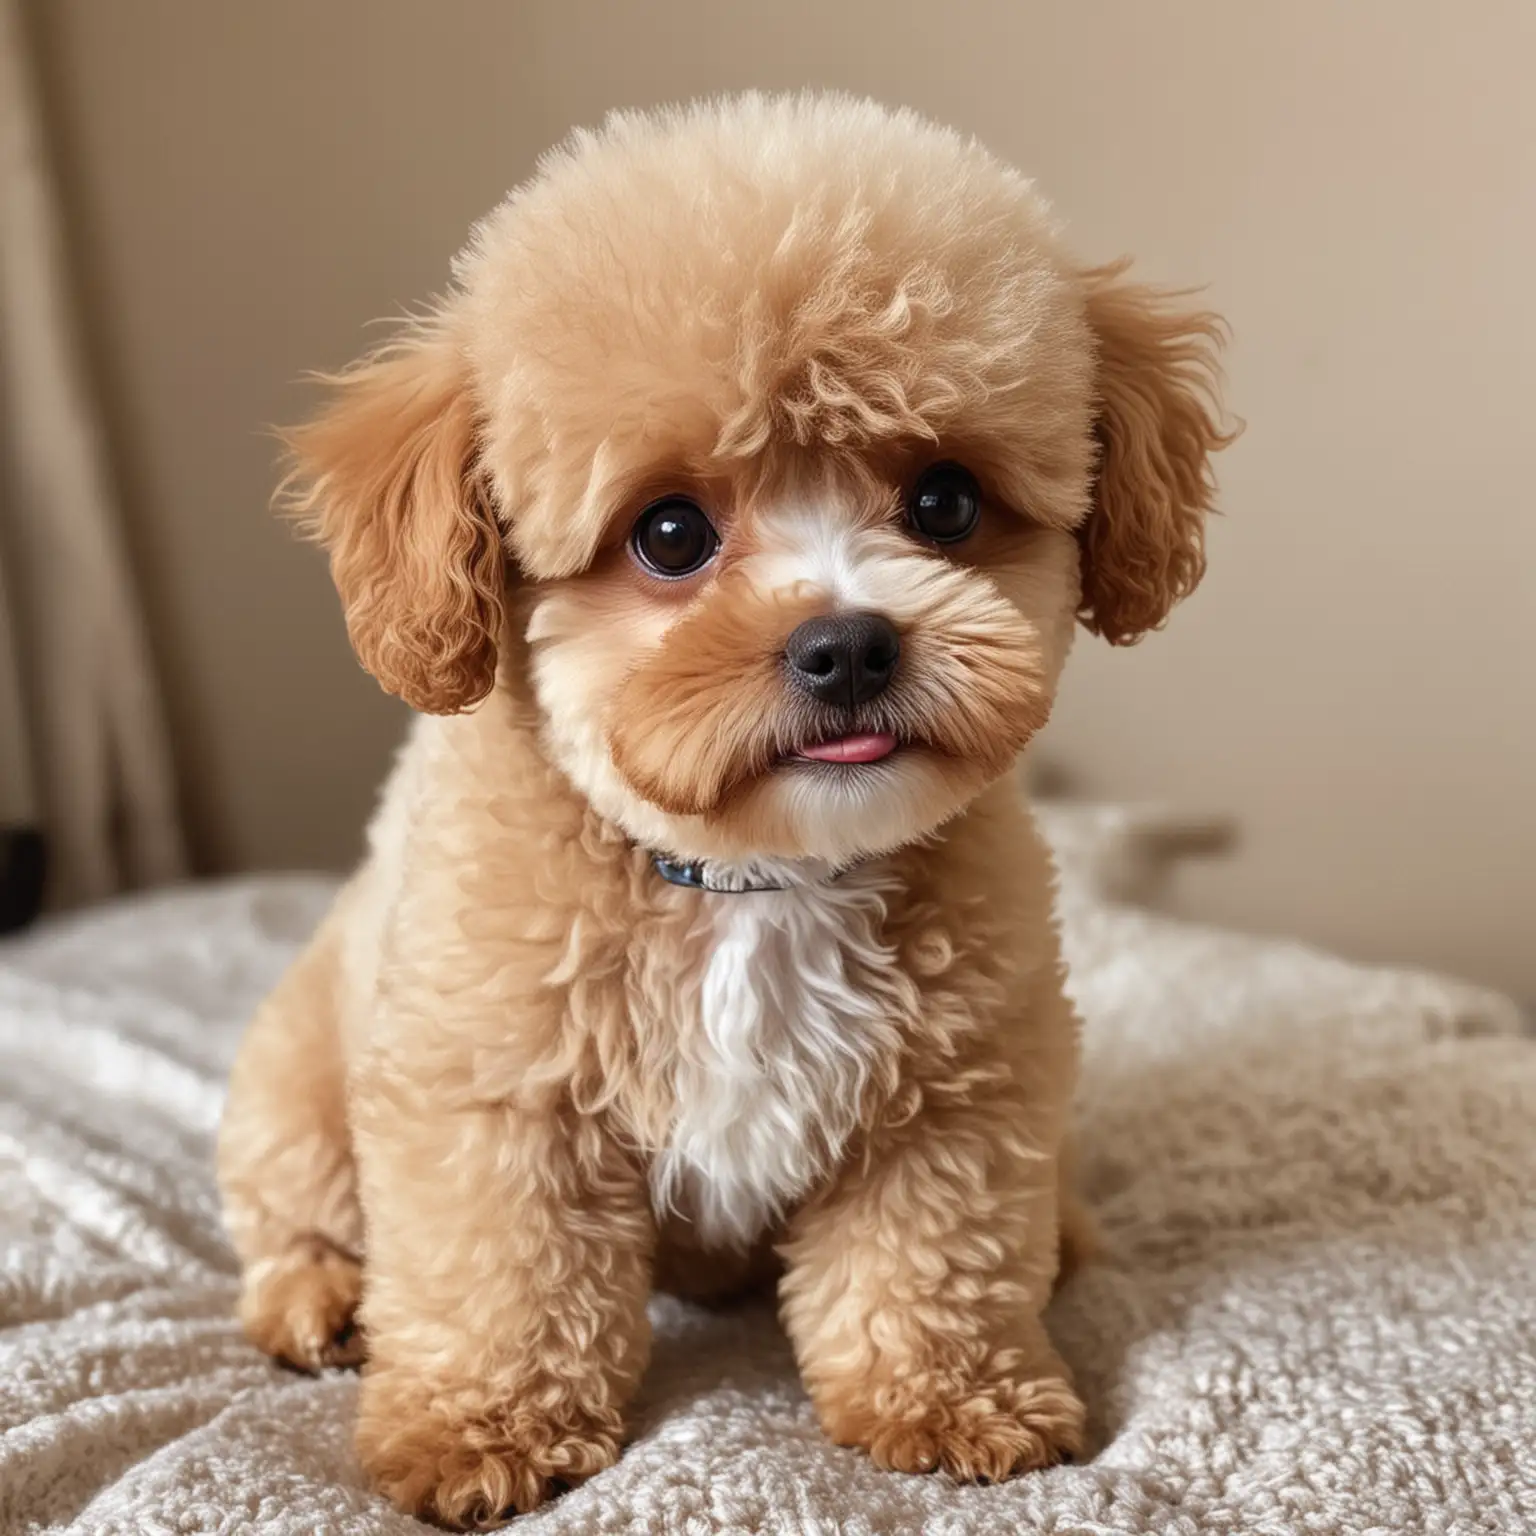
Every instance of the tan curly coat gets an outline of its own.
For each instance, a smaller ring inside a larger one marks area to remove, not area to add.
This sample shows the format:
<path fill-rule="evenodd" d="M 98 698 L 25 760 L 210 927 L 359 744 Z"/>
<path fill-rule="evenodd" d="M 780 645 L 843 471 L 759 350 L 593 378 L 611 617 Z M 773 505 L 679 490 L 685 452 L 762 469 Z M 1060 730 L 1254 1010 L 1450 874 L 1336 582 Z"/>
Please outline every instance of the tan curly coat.
<path fill-rule="evenodd" d="M 260 1346 L 309 1369 L 366 1358 L 357 1445 L 373 1478 L 403 1508 L 452 1524 L 490 1524 L 613 1462 L 647 1351 L 646 1300 L 654 1285 L 713 1300 L 777 1275 L 784 1321 L 826 1432 L 891 1467 L 997 1479 L 1077 1450 L 1083 1411 L 1041 1322 L 1064 1244 L 1083 1233 L 1062 1176 L 1077 1044 L 1051 920 L 1051 865 L 1013 788 L 1012 766 L 1048 713 L 1076 619 L 1119 644 L 1156 625 L 1202 575 L 1216 325 L 1107 270 L 1074 265 L 1030 185 L 961 137 L 864 102 L 809 96 L 735 99 L 669 114 L 625 116 L 568 143 L 476 230 L 446 298 L 389 347 L 333 381 L 333 401 L 294 437 L 293 502 L 328 550 L 356 650 L 380 681 L 422 711 L 377 815 L 369 858 L 252 1026 L 233 1076 L 219 1155 L 229 1228 L 245 1265 L 243 1320 Z M 903 637 L 899 677 L 880 719 L 903 743 L 887 764 L 807 775 L 793 757 L 804 724 L 779 660 L 798 620 L 855 601 L 889 615 Z M 635 515 L 661 493 L 687 493 L 721 530 L 720 555 L 696 577 L 658 582 L 627 551 Z M 910 534 L 901 509 L 914 475 L 936 460 L 960 460 L 981 480 L 986 508 L 974 538 L 942 550 Z M 727 896 L 663 883 L 650 851 L 778 873 L 790 889 Z"/>

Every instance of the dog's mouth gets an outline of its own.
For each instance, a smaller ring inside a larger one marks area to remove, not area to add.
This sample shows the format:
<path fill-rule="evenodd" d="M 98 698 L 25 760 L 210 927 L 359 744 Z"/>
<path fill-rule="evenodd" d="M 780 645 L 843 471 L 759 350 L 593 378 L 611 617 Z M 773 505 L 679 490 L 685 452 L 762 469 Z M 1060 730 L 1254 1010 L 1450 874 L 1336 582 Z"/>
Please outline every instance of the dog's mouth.
<path fill-rule="evenodd" d="M 790 761 L 843 765 L 864 765 L 878 763 L 888 758 L 899 749 L 900 743 L 894 734 L 881 731 L 865 731 L 822 740 L 799 747 L 790 757 Z"/>

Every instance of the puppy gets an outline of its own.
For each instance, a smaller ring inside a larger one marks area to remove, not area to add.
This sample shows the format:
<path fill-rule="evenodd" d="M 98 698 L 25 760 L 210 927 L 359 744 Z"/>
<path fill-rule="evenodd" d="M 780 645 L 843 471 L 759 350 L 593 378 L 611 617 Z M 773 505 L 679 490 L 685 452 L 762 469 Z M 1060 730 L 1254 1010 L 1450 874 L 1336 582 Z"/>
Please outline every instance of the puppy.
<path fill-rule="evenodd" d="M 472 234 L 446 299 L 332 384 L 330 403 L 292 438 L 291 506 L 325 547 L 362 664 L 421 713 L 381 801 L 366 861 L 252 1025 L 234 1070 L 218 1154 L 227 1224 L 244 1265 L 241 1316 L 255 1343 L 301 1368 L 365 1361 L 356 1442 L 367 1472 L 399 1507 L 453 1526 L 486 1526 L 614 1463 L 648 1348 L 647 1299 L 654 1286 L 709 1302 L 773 1280 L 805 1384 L 828 1435 L 891 1468 L 996 1480 L 1078 1451 L 1084 1412 L 1041 1321 L 1065 1248 L 1083 1230 L 1062 1177 L 1077 1042 L 1052 923 L 1052 872 L 1011 771 L 1048 714 L 1076 622 L 1120 645 L 1157 626 L 1202 575 L 1209 454 L 1224 443 L 1213 397 L 1218 322 L 1068 257 L 1031 185 L 972 142 L 914 117 L 843 97 L 747 98 L 623 117 L 570 140 Z"/>

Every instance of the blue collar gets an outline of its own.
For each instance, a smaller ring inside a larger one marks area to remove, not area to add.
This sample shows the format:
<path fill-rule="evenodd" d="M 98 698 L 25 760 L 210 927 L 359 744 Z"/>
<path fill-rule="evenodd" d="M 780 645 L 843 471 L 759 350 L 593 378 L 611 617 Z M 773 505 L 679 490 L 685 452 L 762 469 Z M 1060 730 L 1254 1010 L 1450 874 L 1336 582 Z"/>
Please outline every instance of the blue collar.
<path fill-rule="evenodd" d="M 771 861 L 761 875 L 749 875 L 727 865 L 723 869 L 707 860 L 684 861 L 651 851 L 650 857 L 654 869 L 667 883 L 708 893 L 730 895 L 810 889 L 835 882 L 864 862 L 860 859 L 842 867 L 824 866 L 825 872 L 818 878 L 800 879 L 777 877 Z"/>
<path fill-rule="evenodd" d="M 658 853 L 652 853 L 651 858 L 654 869 L 666 881 L 674 885 L 720 894 L 743 894 L 751 892 L 780 891 L 792 888 L 790 883 L 782 881 L 734 881 L 730 883 L 717 883 L 710 880 L 707 861 L 700 860 L 685 862 L 672 859 Z"/>

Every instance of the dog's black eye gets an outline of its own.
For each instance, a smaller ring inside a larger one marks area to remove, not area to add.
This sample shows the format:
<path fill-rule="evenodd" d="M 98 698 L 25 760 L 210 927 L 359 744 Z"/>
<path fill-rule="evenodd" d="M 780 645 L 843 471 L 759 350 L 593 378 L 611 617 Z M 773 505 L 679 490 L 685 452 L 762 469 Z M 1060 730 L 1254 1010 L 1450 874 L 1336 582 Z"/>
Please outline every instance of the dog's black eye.
<path fill-rule="evenodd" d="M 646 509 L 637 521 L 631 535 L 631 544 L 636 556 L 647 569 L 660 576 L 671 578 L 689 575 L 700 569 L 712 559 L 719 546 L 719 538 L 709 519 L 698 505 L 684 497 L 668 497 Z"/>
<path fill-rule="evenodd" d="M 908 516 L 911 526 L 925 537 L 941 544 L 955 543 L 965 539 L 974 531 L 979 519 L 981 507 L 981 492 L 975 477 L 959 463 L 946 461 L 931 466 L 920 475 L 913 488 L 908 503 Z"/>

